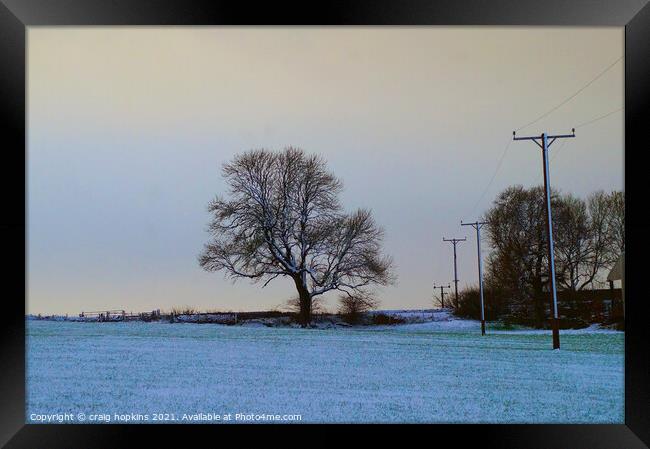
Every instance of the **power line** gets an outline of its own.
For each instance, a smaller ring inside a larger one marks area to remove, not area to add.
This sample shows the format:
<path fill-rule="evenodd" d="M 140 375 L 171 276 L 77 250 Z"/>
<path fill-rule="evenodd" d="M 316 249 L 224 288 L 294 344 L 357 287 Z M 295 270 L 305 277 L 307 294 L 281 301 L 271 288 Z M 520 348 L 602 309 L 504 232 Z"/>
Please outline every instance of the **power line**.
<path fill-rule="evenodd" d="M 471 211 L 468 215 L 469 216 L 473 214 L 481 202 L 491 186 L 497 175 L 501 167 L 512 141 L 513 140 L 509 139 L 500 158 L 497 165 L 495 170 L 490 180 L 479 198 L 474 205 Z"/>
<path fill-rule="evenodd" d="M 608 113 L 588 121 L 580 124 L 575 127 L 576 129 L 581 127 L 586 126 L 600 120 L 605 118 L 617 112 L 624 110 L 624 106 Z"/>
<path fill-rule="evenodd" d="M 577 129 L 586 126 L 603 119 L 608 117 L 620 111 L 624 110 L 624 107 L 622 107 L 595 118 L 587 121 L 580 124 L 575 127 Z M 564 147 L 567 141 L 565 139 L 561 144 L 550 157 L 549 163 L 552 163 Z M 537 179 L 538 182 L 541 178 L 541 175 Z"/>
<path fill-rule="evenodd" d="M 535 123 L 544 118 L 574 98 L 584 90 L 592 84 L 613 67 L 620 61 L 622 60 L 622 56 L 608 66 L 602 71 L 594 78 L 585 85 L 563 101 L 545 113 L 541 115 L 534 120 L 516 129 L 515 131 L 518 131 L 531 125 Z"/>
<path fill-rule="evenodd" d="M 624 58 L 622 56 L 608 66 L 595 77 L 581 88 L 552 109 L 541 115 L 534 120 L 514 130 L 518 131 L 537 122 L 550 114 L 574 98 L 601 77 Z M 496 168 L 487 185 L 474 205 L 471 211 L 467 216 L 472 216 L 484 198 L 495 179 L 499 171 L 508 152 L 512 140 L 509 139 L 497 164 Z M 574 128 L 579 128 L 590 124 L 601 119 L 603 119 L 625 108 L 620 108 L 604 115 L 578 125 Z M 550 162 L 556 157 L 555 153 Z M 559 151 L 554 152 L 559 154 Z M 562 147 L 564 147 L 564 141 Z"/>

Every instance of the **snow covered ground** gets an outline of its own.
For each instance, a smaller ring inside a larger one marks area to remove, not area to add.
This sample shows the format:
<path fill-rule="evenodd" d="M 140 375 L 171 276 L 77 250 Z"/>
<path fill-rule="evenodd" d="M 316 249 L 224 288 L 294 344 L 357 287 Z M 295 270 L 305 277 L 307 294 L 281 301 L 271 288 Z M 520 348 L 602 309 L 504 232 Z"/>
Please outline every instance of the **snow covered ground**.
<path fill-rule="evenodd" d="M 543 423 L 560 422 L 583 423 L 623 423 L 624 333 L 591 329 L 561 332 L 562 350 L 552 351 L 549 331 L 493 331 L 481 338 L 479 322 L 455 319 L 444 312 L 429 315 L 428 321 L 399 325 L 322 329 L 129 322 L 125 323 L 91 323 L 27 321 L 27 418 L 29 422 L 55 421 L 65 413 L 72 414 L 62 422 L 79 422 L 80 412 L 87 423 L 100 418 L 114 422 L 153 422 L 156 417 L 183 423 L 198 413 L 207 422 L 216 422 L 211 418 L 231 414 L 232 422 L 253 422 L 263 415 L 301 415 L 301 422 L 398 422 Z"/>

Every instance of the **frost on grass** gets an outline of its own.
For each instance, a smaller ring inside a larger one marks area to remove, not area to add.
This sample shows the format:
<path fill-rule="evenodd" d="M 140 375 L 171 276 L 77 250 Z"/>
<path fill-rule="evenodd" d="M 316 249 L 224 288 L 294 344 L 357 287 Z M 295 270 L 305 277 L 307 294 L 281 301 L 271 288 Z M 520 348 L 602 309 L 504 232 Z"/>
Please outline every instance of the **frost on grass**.
<path fill-rule="evenodd" d="M 623 423 L 624 334 L 617 332 L 563 332 L 561 351 L 552 351 L 549 332 L 494 332 L 481 338 L 476 322 L 442 317 L 435 321 L 394 326 L 335 329 L 306 329 L 188 324 L 120 323 L 99 324 L 37 321 L 27 321 L 27 417 L 32 413 L 189 413 L 248 413 L 301 414 L 304 422 L 561 423 Z"/>

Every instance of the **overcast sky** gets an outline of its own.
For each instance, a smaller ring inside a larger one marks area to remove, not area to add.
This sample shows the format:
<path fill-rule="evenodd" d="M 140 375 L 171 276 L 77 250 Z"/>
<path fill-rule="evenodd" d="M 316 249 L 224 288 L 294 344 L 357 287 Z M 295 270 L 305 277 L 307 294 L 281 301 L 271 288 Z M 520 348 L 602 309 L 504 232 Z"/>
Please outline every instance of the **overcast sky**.
<path fill-rule="evenodd" d="M 493 174 L 513 131 L 563 102 L 623 55 L 623 28 L 524 28 L 520 27 L 236 28 L 195 27 L 181 28 L 28 28 L 28 313 L 78 313 L 83 310 L 122 309 L 140 311 L 188 305 L 203 309 L 260 310 L 279 306 L 296 293 L 292 281 L 280 278 L 264 289 L 243 280 L 234 284 L 219 273 L 205 273 L 196 260 L 208 236 L 206 203 L 225 188 L 219 174 L 221 165 L 238 153 L 256 147 L 279 149 L 290 144 L 324 156 L 345 185 L 343 200 L 347 208 L 370 207 L 386 232 L 386 252 L 395 258 L 399 284 L 379 290 L 383 308 L 431 308 L 433 283 L 453 280 L 452 248 L 442 237 L 468 237 L 458 248 L 460 286 L 477 283 L 475 233 L 458 225 L 483 213 L 500 190 L 509 185 L 541 183 L 541 152 L 532 142 L 512 143 L 497 175 L 483 199 L 474 207 Z M 555 187 L 582 197 L 595 190 L 623 190 L 623 115 L 620 111 L 576 130 L 576 138 L 552 146 L 551 183 Z M 521 130 L 519 134 L 562 133 L 623 106 L 623 61 L 618 62 L 595 82 L 542 120 Z"/>

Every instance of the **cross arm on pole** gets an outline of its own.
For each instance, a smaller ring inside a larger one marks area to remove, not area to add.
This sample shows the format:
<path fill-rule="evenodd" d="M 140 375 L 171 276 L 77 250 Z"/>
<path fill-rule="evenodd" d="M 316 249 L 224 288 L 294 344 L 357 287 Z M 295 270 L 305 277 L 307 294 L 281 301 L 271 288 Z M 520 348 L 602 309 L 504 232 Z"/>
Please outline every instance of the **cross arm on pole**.
<path fill-rule="evenodd" d="M 572 129 L 572 134 L 552 135 L 547 136 L 547 138 L 551 139 L 547 144 L 547 148 L 548 148 L 559 138 L 574 138 L 575 136 L 575 128 Z"/>
<path fill-rule="evenodd" d="M 535 140 L 542 138 L 539 136 L 534 136 L 520 137 L 516 137 L 513 131 L 513 140 L 530 140 L 537 141 Z"/>
<path fill-rule="evenodd" d="M 513 140 L 530 140 L 532 141 L 541 148 L 543 149 L 543 145 L 537 139 L 541 140 L 544 138 L 541 136 L 536 136 L 520 137 L 516 137 L 515 132 L 514 130 L 513 132 Z"/>
<path fill-rule="evenodd" d="M 571 138 L 575 137 L 575 128 L 572 128 L 572 134 L 553 135 L 549 135 L 546 137 L 554 139 L 558 138 Z"/>
<path fill-rule="evenodd" d="M 484 225 L 488 223 L 485 221 L 479 222 L 479 221 L 468 223 L 464 223 L 461 219 L 461 226 L 471 226 L 475 229 L 479 229 Z"/>
<path fill-rule="evenodd" d="M 516 131 L 513 131 L 513 140 L 530 140 L 532 141 L 541 148 L 544 149 L 543 143 L 539 143 L 543 140 L 544 134 L 540 136 L 527 136 L 519 137 L 516 135 Z M 561 138 L 571 138 L 575 137 L 575 128 L 572 128 L 572 134 L 549 135 L 545 135 L 547 139 L 551 139 L 547 143 L 546 148 L 548 149 L 556 139 Z"/>

